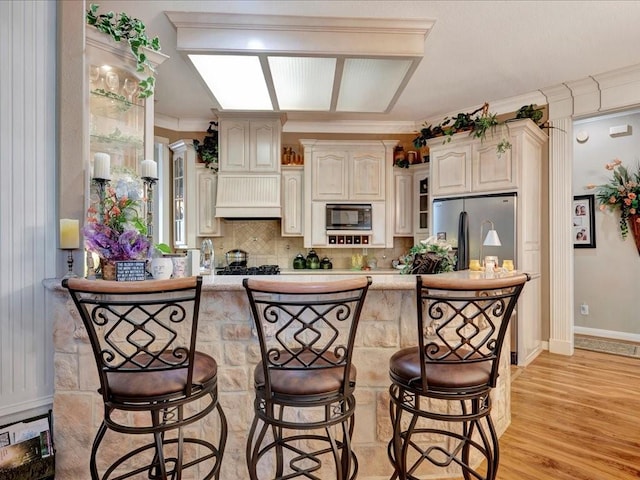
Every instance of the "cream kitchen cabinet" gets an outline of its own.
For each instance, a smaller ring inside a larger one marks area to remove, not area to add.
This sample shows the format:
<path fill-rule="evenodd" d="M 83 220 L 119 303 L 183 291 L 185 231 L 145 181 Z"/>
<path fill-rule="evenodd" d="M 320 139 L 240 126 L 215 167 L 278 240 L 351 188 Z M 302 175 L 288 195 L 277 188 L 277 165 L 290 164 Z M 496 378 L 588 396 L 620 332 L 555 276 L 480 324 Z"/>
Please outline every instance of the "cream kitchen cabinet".
<path fill-rule="evenodd" d="M 414 217 L 413 213 L 414 209 L 413 205 L 414 199 L 414 173 L 408 169 L 400 168 L 395 168 L 393 173 L 394 189 L 394 200 L 393 205 L 394 221 L 393 230 L 394 236 L 412 236 L 414 227 Z"/>
<path fill-rule="evenodd" d="M 341 141 L 327 140 L 304 139 L 300 140 L 304 150 L 304 247 L 353 247 L 358 246 L 384 248 L 393 247 L 393 212 L 391 208 L 393 185 L 393 148 L 397 144 L 397 140 L 345 140 Z M 372 230 L 367 231 L 326 232 L 326 203 L 371 203 L 373 210 Z"/>
<path fill-rule="evenodd" d="M 431 165 L 431 193 L 435 196 L 442 196 L 489 192 L 508 191 L 518 188 L 523 180 L 520 170 L 521 165 L 526 162 L 531 149 L 526 146 L 540 136 L 540 128 L 527 119 L 510 123 L 508 127 L 497 128 L 495 132 L 489 133 L 483 142 L 465 133 L 460 133 L 453 136 L 450 142 L 443 143 L 441 138 L 435 138 L 429 141 Z M 507 135 L 513 147 L 502 154 L 497 154 L 497 145 L 503 139 L 503 135 Z"/>
<path fill-rule="evenodd" d="M 207 237 L 222 236 L 222 232 L 223 220 L 215 217 L 215 209 L 218 175 L 203 164 L 195 164 L 196 180 L 196 207 L 197 215 L 196 236 Z"/>
<path fill-rule="evenodd" d="M 387 168 L 392 162 L 392 148 L 398 142 L 392 141 L 344 141 L 300 140 L 304 148 L 305 170 L 310 174 L 311 184 L 310 200 L 315 201 L 349 201 L 353 202 L 374 201 L 384 201 L 386 197 L 386 178 Z"/>
<path fill-rule="evenodd" d="M 304 212 L 303 204 L 304 198 L 304 174 L 302 166 L 282 166 L 282 208 L 281 231 L 282 236 L 303 236 L 303 226 Z"/>
<path fill-rule="evenodd" d="M 282 124 L 279 116 L 272 116 L 253 118 L 241 117 L 226 114 L 219 116 L 220 153 L 219 168 L 221 173 L 275 173 L 280 172 L 280 151 Z"/>
<path fill-rule="evenodd" d="M 413 231 L 417 241 L 425 238 L 429 235 L 430 229 L 430 190 L 429 186 L 430 170 L 430 164 L 427 163 L 409 167 L 413 174 L 413 223 Z"/>
<path fill-rule="evenodd" d="M 220 236 L 223 232 L 220 218 L 215 218 L 215 206 L 217 182 L 217 175 L 202 164 L 197 163 L 197 157 L 192 140 L 180 140 L 169 145 L 172 152 L 172 200 L 173 248 L 180 249 L 198 248 L 197 236 Z"/>

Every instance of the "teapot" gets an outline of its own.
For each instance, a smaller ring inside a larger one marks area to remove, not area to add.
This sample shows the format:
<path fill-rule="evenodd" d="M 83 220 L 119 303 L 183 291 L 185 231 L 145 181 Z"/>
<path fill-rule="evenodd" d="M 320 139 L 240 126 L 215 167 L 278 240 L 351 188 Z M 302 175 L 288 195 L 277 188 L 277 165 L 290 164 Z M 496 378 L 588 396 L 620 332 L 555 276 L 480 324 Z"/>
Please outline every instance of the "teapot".
<path fill-rule="evenodd" d="M 306 267 L 310 269 L 319 269 L 320 267 L 320 260 L 318 256 L 315 251 L 313 249 L 309 251 L 309 252 L 306 259 Z"/>
<path fill-rule="evenodd" d="M 300 252 L 294 259 L 293 262 L 293 268 L 296 269 L 305 269 L 307 265 L 306 266 L 306 261 L 304 257 Z"/>
<path fill-rule="evenodd" d="M 332 263 L 328 257 L 324 257 L 320 262 L 320 268 L 323 269 L 332 269 Z"/>

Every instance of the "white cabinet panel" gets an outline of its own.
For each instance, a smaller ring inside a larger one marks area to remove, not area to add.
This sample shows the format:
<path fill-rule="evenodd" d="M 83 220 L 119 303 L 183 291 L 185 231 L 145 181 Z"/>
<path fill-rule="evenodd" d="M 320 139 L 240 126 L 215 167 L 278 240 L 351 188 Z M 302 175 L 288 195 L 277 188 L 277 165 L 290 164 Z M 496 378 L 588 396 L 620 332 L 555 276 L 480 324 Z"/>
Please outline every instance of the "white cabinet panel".
<path fill-rule="evenodd" d="M 220 154 L 220 173 L 244 173 L 263 172 L 272 173 L 280 171 L 280 162 L 279 158 L 281 126 L 280 120 L 276 118 L 260 119 L 247 118 L 241 119 L 233 117 L 219 116 Z"/>
<path fill-rule="evenodd" d="M 471 192 L 471 176 L 472 172 L 471 163 L 471 145 L 454 145 L 441 149 L 437 149 L 431 146 L 430 156 L 432 168 L 431 177 L 432 195 L 442 195 L 466 193 Z"/>
<path fill-rule="evenodd" d="M 474 144 L 472 154 L 472 190 L 476 192 L 501 190 L 515 188 L 517 185 L 517 166 L 512 154 L 512 150 L 508 150 L 502 154 L 497 153 L 498 140 L 484 142 L 479 144 Z"/>
<path fill-rule="evenodd" d="M 303 228 L 303 168 L 301 167 L 282 167 L 282 200 L 283 204 L 281 226 L 281 232 L 282 236 L 303 236 Z"/>
<path fill-rule="evenodd" d="M 237 121 L 220 121 L 220 152 L 219 167 L 221 171 L 242 171 L 249 170 L 249 121 Z"/>
<path fill-rule="evenodd" d="M 221 235 L 221 219 L 215 217 L 215 208 L 217 185 L 217 176 L 214 172 L 202 165 L 196 165 L 196 181 L 197 195 L 196 199 L 197 209 L 197 236 L 217 236 Z"/>
<path fill-rule="evenodd" d="M 414 190 L 413 185 L 414 181 L 412 172 L 408 170 L 400 172 L 394 172 L 394 236 L 409 236 L 413 234 L 413 214 Z"/>
<path fill-rule="evenodd" d="M 349 170 L 349 199 L 355 201 L 385 200 L 385 172 L 384 168 L 385 162 L 384 151 L 380 152 L 361 152 L 358 151 L 350 153 Z"/>
<path fill-rule="evenodd" d="M 330 201 L 343 200 L 348 200 L 348 157 L 346 152 L 340 151 L 314 152 L 311 157 L 312 174 L 312 200 L 326 200 Z"/>

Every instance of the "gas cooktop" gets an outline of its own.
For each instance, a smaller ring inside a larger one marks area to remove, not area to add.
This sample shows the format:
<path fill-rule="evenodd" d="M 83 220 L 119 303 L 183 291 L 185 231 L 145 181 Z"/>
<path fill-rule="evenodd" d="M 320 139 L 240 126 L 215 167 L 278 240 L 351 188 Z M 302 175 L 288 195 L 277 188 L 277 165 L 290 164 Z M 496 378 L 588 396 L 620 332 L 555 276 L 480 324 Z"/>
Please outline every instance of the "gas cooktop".
<path fill-rule="evenodd" d="M 216 269 L 215 274 L 218 275 L 240 275 L 244 276 L 251 275 L 275 275 L 280 274 L 280 269 L 278 265 L 262 265 L 254 267 L 234 266 L 227 266 L 220 269 Z"/>

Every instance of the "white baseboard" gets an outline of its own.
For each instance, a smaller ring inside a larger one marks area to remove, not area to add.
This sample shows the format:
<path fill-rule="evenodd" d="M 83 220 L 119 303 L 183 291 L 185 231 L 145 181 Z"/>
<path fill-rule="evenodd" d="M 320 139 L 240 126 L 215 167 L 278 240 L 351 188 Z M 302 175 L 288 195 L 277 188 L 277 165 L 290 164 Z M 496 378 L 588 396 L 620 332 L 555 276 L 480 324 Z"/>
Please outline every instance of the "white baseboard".
<path fill-rule="evenodd" d="M 612 331 L 601 329 L 590 328 L 586 327 L 574 326 L 574 333 L 577 334 L 606 338 L 629 341 L 636 342 L 640 342 L 640 334 L 628 333 L 626 332 Z"/>

